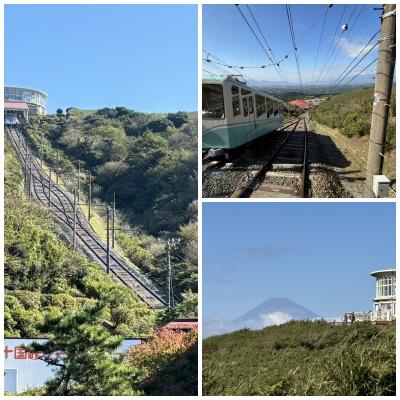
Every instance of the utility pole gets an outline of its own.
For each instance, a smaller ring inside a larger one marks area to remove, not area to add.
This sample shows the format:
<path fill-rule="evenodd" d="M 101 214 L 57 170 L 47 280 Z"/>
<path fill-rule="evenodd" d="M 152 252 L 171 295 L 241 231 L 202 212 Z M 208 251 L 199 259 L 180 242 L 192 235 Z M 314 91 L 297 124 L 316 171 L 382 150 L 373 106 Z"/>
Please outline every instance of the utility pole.
<path fill-rule="evenodd" d="M 41 168 L 43 165 L 43 135 L 44 135 L 42 130 L 41 135 Z"/>
<path fill-rule="evenodd" d="M 113 202 L 112 219 L 112 247 L 114 250 L 115 242 L 115 215 L 116 211 L 115 196 L 115 190 L 113 193 Z"/>
<path fill-rule="evenodd" d="M 374 101 L 373 105 L 369 145 L 365 192 L 365 197 L 374 197 L 373 188 L 373 179 L 374 175 L 381 175 L 383 170 L 384 152 L 392 88 L 395 63 L 396 43 L 396 19 L 395 12 L 396 4 L 385 4 L 383 7 L 381 22 L 380 40 L 378 54 L 377 68 L 375 80 Z"/>
<path fill-rule="evenodd" d="M 110 208 L 111 207 L 107 206 L 107 274 L 110 274 L 110 239 L 109 234 L 110 228 L 109 224 L 110 220 Z"/>
<path fill-rule="evenodd" d="M 31 191 L 32 173 L 32 156 L 33 155 L 29 154 L 29 171 L 28 188 L 28 195 L 30 199 L 32 196 Z"/>
<path fill-rule="evenodd" d="M 73 249 L 75 252 L 76 246 L 76 209 L 76 188 L 74 188 L 74 194 L 73 211 Z"/>
<path fill-rule="evenodd" d="M 56 173 L 56 183 L 58 186 L 59 180 L 59 172 L 60 168 L 59 163 L 59 148 L 57 145 L 56 152 L 56 162 L 57 166 Z"/>
<path fill-rule="evenodd" d="M 80 203 L 80 161 L 78 161 L 78 165 L 77 178 L 77 201 L 79 205 Z"/>
<path fill-rule="evenodd" d="M 171 309 L 171 267 L 171 259 L 170 255 L 171 249 L 171 239 L 168 238 L 167 245 L 168 266 L 168 309 Z"/>
<path fill-rule="evenodd" d="M 88 199 L 89 197 L 88 208 L 88 220 L 90 223 L 91 216 L 91 212 L 92 194 L 92 180 L 91 171 L 89 171 L 89 194 Z"/>
<path fill-rule="evenodd" d="M 51 178 L 52 172 L 50 168 L 49 174 L 49 178 L 48 193 L 48 205 L 50 208 L 51 204 Z"/>

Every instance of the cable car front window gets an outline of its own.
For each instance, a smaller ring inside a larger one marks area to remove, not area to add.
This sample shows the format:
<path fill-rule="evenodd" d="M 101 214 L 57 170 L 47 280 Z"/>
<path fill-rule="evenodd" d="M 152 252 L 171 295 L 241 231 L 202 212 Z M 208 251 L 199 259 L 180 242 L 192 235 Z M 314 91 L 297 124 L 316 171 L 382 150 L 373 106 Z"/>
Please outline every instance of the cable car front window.
<path fill-rule="evenodd" d="M 202 89 L 202 119 L 225 119 L 224 101 L 223 94 L 223 89 L 222 85 L 218 84 L 203 84 Z"/>

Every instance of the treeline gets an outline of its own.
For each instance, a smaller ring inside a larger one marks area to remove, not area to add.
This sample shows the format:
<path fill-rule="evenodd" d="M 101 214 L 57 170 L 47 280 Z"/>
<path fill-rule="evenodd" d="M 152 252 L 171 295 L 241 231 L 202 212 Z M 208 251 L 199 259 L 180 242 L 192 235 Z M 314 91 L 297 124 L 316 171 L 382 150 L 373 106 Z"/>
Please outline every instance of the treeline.
<path fill-rule="evenodd" d="M 323 321 L 292 321 L 281 325 L 268 327 L 261 330 L 253 331 L 246 329 L 223 335 L 211 337 L 203 341 L 203 394 L 216 396 L 227 395 L 244 396 L 248 395 L 299 396 L 369 396 L 396 395 L 396 326 L 377 326 L 370 323 L 356 323 L 349 325 L 336 326 Z"/>
<path fill-rule="evenodd" d="M 369 135 L 371 124 L 372 111 L 374 92 L 374 88 L 370 87 L 350 91 L 333 96 L 314 109 L 310 110 L 310 114 L 316 121 L 329 127 L 339 129 L 342 134 L 348 137 Z M 394 149 L 396 145 L 395 129 L 396 101 L 396 93 L 393 89 L 390 109 L 390 113 L 386 141 L 386 152 Z"/>
<path fill-rule="evenodd" d="M 51 168 L 60 168 L 64 175 L 73 174 L 80 160 L 82 171 L 82 189 L 87 187 L 89 170 L 93 175 L 94 195 L 105 202 L 111 202 L 115 190 L 117 206 L 135 226 L 141 226 L 151 234 L 158 234 L 162 231 L 174 232 L 181 226 L 197 218 L 196 209 L 191 205 L 197 198 L 197 126 L 195 113 L 190 114 L 182 112 L 167 115 L 141 113 L 121 107 L 113 109 L 107 108 L 89 112 L 69 108 L 64 116 L 60 109 L 58 115 L 40 116 L 31 119 L 27 131 L 28 136 L 37 150 L 41 147 L 42 135 L 45 143 L 44 158 Z"/>

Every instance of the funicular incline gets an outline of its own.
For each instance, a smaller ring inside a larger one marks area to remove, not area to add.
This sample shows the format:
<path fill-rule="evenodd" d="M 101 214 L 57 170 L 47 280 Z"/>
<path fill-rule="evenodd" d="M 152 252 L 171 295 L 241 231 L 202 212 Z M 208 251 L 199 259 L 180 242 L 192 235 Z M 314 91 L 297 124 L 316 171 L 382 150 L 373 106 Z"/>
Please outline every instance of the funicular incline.
<path fill-rule="evenodd" d="M 6 128 L 6 130 L 15 149 L 28 178 L 26 184 L 28 194 L 50 209 L 57 219 L 71 234 L 71 240 L 74 224 L 74 196 L 63 187 L 51 181 L 33 153 L 19 127 Z M 118 281 L 131 289 L 146 303 L 153 309 L 162 309 L 167 307 L 165 296 L 155 284 L 138 271 L 114 250 L 109 249 L 109 273 Z M 107 271 L 107 246 L 99 236 L 95 233 L 79 206 L 77 206 L 75 222 L 76 226 L 76 242 L 83 251 Z"/>

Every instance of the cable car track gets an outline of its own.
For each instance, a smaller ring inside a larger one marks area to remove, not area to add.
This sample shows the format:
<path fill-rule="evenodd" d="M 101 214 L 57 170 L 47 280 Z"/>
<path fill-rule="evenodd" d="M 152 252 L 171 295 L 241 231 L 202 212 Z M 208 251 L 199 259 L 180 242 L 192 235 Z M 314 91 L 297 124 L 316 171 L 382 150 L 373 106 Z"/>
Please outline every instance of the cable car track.
<path fill-rule="evenodd" d="M 255 172 L 252 179 L 242 184 L 241 187 L 230 197 L 237 198 L 251 197 L 256 198 L 283 197 L 298 197 L 302 198 L 307 197 L 307 176 L 308 172 L 307 155 L 307 126 L 305 117 L 303 116 L 297 120 L 294 126 L 278 145 L 266 161 L 264 165 Z M 299 125 L 303 125 L 303 129 L 299 129 Z"/>
<path fill-rule="evenodd" d="M 223 160 L 219 157 L 212 158 L 208 156 L 203 157 L 203 197 L 242 197 L 241 193 L 254 178 L 259 175 L 267 163 L 276 152 L 276 148 L 282 144 L 282 137 L 286 138 L 289 136 L 284 132 L 290 130 L 295 130 L 303 116 L 301 116 L 289 121 L 281 128 L 251 142 L 232 153 L 229 161 Z"/>
<path fill-rule="evenodd" d="M 55 184 L 51 183 L 39 165 L 31 150 L 28 151 L 28 147 L 26 142 L 19 131 L 17 134 L 14 130 L 7 130 L 11 140 L 24 167 L 27 168 L 28 156 L 32 157 L 31 172 L 32 180 L 31 187 L 37 199 L 45 206 L 49 206 L 51 212 L 68 228 L 73 229 L 73 214 L 74 206 L 70 194 Z M 110 248 L 110 271 L 115 278 L 126 286 L 130 288 L 145 302 L 153 309 L 160 309 L 165 308 L 167 304 L 163 296 L 151 282 L 145 282 L 143 277 L 131 270 L 121 256 Z M 76 219 L 76 237 L 80 240 L 84 247 L 105 270 L 107 263 L 107 248 L 92 230 L 88 222 L 82 213 L 81 209 L 77 206 Z"/>

